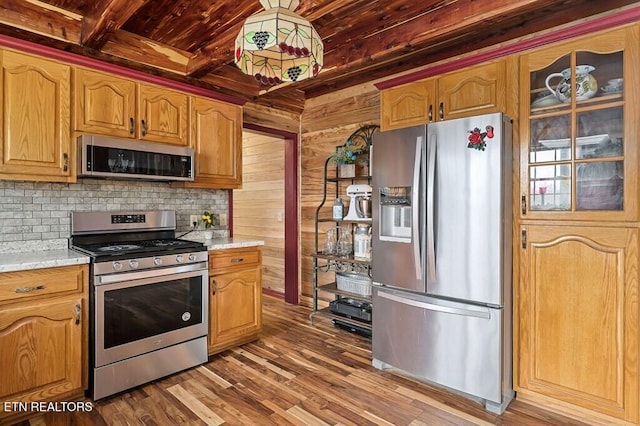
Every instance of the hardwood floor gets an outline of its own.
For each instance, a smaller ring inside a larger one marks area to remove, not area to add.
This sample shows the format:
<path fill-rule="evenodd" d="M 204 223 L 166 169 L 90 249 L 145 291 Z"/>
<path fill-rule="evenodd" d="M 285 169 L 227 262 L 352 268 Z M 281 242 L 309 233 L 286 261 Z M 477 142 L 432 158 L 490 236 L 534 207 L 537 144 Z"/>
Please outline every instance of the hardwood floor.
<path fill-rule="evenodd" d="M 502 417 L 487 412 L 477 403 L 410 379 L 375 369 L 371 365 L 370 340 L 334 328 L 328 319 L 316 319 L 312 327 L 308 320 L 309 308 L 289 305 L 276 298 L 264 296 L 263 331 L 259 340 L 211 357 L 207 364 L 182 372 L 95 403 L 90 413 L 57 413 L 33 419 L 20 425 L 214 425 L 218 424 L 241 425 L 466 425 L 579 425 L 584 423 L 514 400 Z"/>

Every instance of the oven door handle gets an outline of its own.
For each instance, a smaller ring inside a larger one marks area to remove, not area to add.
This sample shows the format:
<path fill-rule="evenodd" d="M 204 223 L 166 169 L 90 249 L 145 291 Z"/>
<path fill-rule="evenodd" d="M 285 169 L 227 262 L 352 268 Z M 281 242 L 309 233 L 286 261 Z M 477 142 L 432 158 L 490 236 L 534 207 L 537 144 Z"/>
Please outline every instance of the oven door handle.
<path fill-rule="evenodd" d="M 101 285 L 122 282 L 151 278 L 164 277 L 170 275 L 196 271 L 207 271 L 207 262 L 201 262 L 192 264 L 166 268 L 153 269 L 135 272 L 118 273 L 106 275 L 94 276 L 94 285 Z"/>

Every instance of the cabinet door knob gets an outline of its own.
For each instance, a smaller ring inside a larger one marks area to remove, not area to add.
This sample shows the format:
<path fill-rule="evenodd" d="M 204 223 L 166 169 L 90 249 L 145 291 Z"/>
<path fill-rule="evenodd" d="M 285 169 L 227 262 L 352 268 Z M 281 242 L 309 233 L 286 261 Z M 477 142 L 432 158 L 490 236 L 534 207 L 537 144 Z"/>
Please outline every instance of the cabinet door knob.
<path fill-rule="evenodd" d="M 74 309 L 75 313 L 75 325 L 79 325 L 81 316 L 81 308 L 80 304 L 76 304 Z"/>
<path fill-rule="evenodd" d="M 142 132 L 142 136 L 145 136 L 147 132 L 147 125 L 144 119 L 142 121 L 141 119 Z"/>
<path fill-rule="evenodd" d="M 130 117 L 130 123 L 129 130 L 130 134 L 134 134 L 135 130 L 135 121 L 133 117 Z"/>
<path fill-rule="evenodd" d="M 67 153 L 63 153 L 63 170 L 64 172 L 68 171 L 68 161 L 69 157 Z"/>
<path fill-rule="evenodd" d="M 217 290 L 217 281 L 218 280 L 214 279 L 212 281 L 212 294 L 215 294 Z"/>
<path fill-rule="evenodd" d="M 433 105 L 429 105 L 428 112 L 428 122 L 432 122 L 433 116 Z"/>
<path fill-rule="evenodd" d="M 522 195 L 521 200 L 521 211 L 522 215 L 526 215 L 526 206 L 527 208 L 526 196 L 524 195 Z"/>
<path fill-rule="evenodd" d="M 444 118 L 444 108 L 443 103 L 442 101 L 439 105 L 439 116 L 440 120 L 443 120 Z"/>

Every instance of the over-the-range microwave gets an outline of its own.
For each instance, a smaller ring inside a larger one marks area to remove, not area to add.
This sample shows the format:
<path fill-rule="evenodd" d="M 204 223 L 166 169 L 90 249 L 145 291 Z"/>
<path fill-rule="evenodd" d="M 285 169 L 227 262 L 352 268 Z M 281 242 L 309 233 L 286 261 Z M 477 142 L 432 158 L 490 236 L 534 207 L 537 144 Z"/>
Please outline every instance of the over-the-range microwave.
<path fill-rule="evenodd" d="M 78 139 L 79 166 L 78 177 L 91 177 L 177 181 L 194 181 L 194 153 L 192 148 L 174 146 L 165 144 L 113 138 L 93 135 L 80 135 Z"/>

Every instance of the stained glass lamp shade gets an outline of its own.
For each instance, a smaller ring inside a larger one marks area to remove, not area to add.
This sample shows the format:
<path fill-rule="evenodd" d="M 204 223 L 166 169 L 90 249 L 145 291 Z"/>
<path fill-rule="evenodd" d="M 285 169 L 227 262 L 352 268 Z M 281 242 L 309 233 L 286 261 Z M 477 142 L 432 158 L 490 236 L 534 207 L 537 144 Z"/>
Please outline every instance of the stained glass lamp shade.
<path fill-rule="evenodd" d="M 292 11 L 299 5 L 299 0 L 259 0 L 265 10 L 248 17 L 236 39 L 235 48 L 235 63 L 245 74 L 252 75 L 263 84 L 275 85 L 284 82 L 295 82 L 318 75 L 323 65 L 323 46 L 322 41 L 310 22 L 296 14 Z"/>

